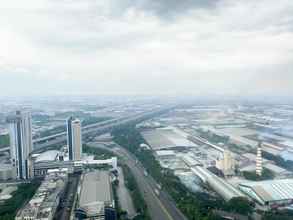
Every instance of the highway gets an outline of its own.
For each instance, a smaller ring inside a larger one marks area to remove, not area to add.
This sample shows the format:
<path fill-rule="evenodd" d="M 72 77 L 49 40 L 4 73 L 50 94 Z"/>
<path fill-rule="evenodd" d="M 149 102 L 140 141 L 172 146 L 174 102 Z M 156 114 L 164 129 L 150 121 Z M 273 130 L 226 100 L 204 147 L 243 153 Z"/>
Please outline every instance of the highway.
<path fill-rule="evenodd" d="M 84 139 L 95 136 L 110 132 L 114 127 L 131 123 L 138 123 L 153 117 L 160 114 L 164 113 L 172 109 L 175 106 L 171 106 L 173 107 L 170 107 L 155 109 L 149 112 L 146 112 L 133 115 L 133 116 L 114 119 L 109 120 L 95 124 L 89 125 L 82 128 L 82 134 Z M 53 145 L 61 144 L 66 142 L 66 132 L 61 133 L 42 138 L 33 140 L 34 144 L 34 153 L 44 149 L 52 146 Z"/>
<path fill-rule="evenodd" d="M 125 159 L 123 160 L 126 164 L 131 170 L 136 179 L 140 191 L 144 197 L 152 220 L 187 220 L 187 219 L 176 206 L 173 201 L 167 193 L 161 190 L 159 195 L 156 195 L 155 190 L 158 184 L 155 181 L 151 176 L 144 176 L 144 169 L 140 163 L 136 163 L 137 160 L 135 156 L 131 154 L 123 148 L 118 145 L 113 148 L 109 148 L 101 144 L 92 142 L 87 144 L 92 147 L 101 148 L 112 152 L 118 156 L 119 156 Z"/>

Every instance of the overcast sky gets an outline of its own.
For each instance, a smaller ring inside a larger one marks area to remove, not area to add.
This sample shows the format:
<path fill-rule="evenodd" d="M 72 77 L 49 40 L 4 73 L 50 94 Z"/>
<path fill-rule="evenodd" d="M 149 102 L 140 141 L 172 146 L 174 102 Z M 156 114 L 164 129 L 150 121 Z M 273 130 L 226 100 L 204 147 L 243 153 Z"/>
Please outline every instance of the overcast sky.
<path fill-rule="evenodd" d="M 201 95 L 214 94 L 239 95 L 289 95 L 293 93 L 293 0 L 287 0 L 88 0 L 2 0 L 0 7 L 0 96 L 36 95 L 79 94 L 191 94 Z"/>

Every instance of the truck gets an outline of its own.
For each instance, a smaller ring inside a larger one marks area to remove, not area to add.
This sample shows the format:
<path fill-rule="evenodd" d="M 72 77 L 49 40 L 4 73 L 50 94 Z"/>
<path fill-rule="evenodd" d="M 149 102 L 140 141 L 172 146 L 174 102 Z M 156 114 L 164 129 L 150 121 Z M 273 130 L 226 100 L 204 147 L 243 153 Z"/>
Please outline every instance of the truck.
<path fill-rule="evenodd" d="M 158 190 L 157 187 L 154 191 L 157 196 L 161 195 L 160 194 L 159 188 Z"/>

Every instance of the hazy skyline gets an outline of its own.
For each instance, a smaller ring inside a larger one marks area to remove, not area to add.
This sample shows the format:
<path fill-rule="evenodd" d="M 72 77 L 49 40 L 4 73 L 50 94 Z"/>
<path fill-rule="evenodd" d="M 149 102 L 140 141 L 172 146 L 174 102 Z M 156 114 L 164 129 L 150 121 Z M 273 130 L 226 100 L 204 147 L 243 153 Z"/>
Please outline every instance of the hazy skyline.
<path fill-rule="evenodd" d="M 30 0 L 24 1 L 8 0 L 2 2 L 0 8 L 0 68 L 1 96 L 75 94 L 185 94 L 270 95 L 290 95 L 293 91 L 293 0 L 287 0 L 187 0 L 183 2 L 176 0 L 64 0 Z"/>

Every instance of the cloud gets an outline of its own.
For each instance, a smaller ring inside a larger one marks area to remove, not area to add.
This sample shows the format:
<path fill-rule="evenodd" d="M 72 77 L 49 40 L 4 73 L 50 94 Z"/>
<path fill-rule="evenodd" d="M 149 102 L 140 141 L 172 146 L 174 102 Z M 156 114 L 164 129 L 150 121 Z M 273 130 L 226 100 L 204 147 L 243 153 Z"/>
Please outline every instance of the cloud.
<path fill-rule="evenodd" d="M 2 90 L 15 95 L 24 93 L 33 94 L 38 90 L 45 94 L 68 93 L 80 94 L 91 93 L 98 94 L 129 93 L 133 94 L 184 93 L 204 94 L 208 93 L 241 94 L 246 91 L 255 94 L 270 93 L 265 87 L 273 88 L 275 94 L 283 94 L 293 90 L 293 81 L 289 73 L 293 66 L 293 31 L 292 27 L 293 11 L 293 2 L 289 0 L 262 0 L 258 1 L 248 0 L 233 1 L 229 0 L 207 1 L 139 0 L 135 1 L 125 0 L 118 1 L 110 0 L 29 0 L 24 4 L 12 0 L 0 7 L 0 79 L 3 84 Z M 13 81 L 18 82 L 16 87 L 12 90 Z M 272 83 L 278 78 L 278 83 Z"/>

